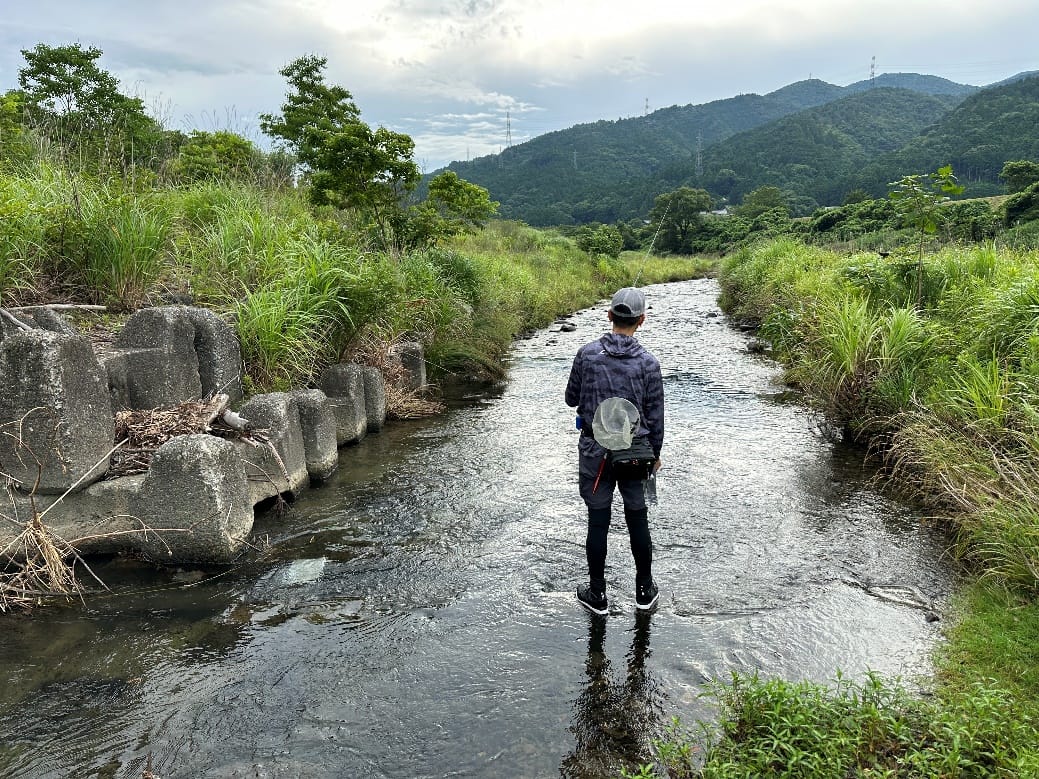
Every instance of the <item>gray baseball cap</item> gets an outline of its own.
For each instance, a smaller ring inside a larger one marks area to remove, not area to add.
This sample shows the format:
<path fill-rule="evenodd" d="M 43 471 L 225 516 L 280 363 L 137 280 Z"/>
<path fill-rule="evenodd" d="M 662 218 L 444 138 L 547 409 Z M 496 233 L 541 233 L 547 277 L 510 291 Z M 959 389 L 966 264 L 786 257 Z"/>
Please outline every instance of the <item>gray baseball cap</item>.
<path fill-rule="evenodd" d="M 610 311 L 616 315 L 624 317 L 639 317 L 645 313 L 645 294 L 640 290 L 633 287 L 626 287 L 617 291 L 614 295 L 611 302 Z"/>

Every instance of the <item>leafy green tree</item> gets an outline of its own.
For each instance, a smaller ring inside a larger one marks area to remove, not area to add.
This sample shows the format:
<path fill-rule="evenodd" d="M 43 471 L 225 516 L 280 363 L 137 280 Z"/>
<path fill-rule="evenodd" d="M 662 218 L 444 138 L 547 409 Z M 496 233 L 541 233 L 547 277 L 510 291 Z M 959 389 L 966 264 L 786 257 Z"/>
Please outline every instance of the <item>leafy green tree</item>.
<path fill-rule="evenodd" d="M 729 198 L 738 183 L 739 179 L 735 171 L 729 168 L 722 168 L 715 173 L 711 183 L 711 187 L 712 191 L 722 198 Z"/>
<path fill-rule="evenodd" d="M 594 228 L 587 226 L 579 230 L 576 236 L 576 244 L 581 250 L 594 255 L 603 255 L 613 258 L 619 257 L 624 245 L 624 239 L 619 229 L 611 225 L 600 225 Z"/>
<path fill-rule="evenodd" d="M 486 189 L 461 179 L 452 171 L 446 171 L 430 180 L 426 200 L 399 212 L 393 219 L 394 236 L 398 250 L 434 247 L 441 238 L 475 230 L 485 224 L 496 212 L 499 204 L 491 200 Z"/>
<path fill-rule="evenodd" d="M 845 194 L 841 205 L 850 205 L 860 203 L 871 199 L 869 194 L 861 188 L 855 188 Z"/>
<path fill-rule="evenodd" d="M 78 153 L 83 161 L 92 160 L 102 163 L 117 162 L 126 167 L 142 161 L 151 162 L 163 139 L 163 129 L 146 114 L 141 99 L 125 96 L 119 91 L 117 79 L 97 64 L 102 52 L 94 47 L 84 49 L 79 44 L 55 47 L 40 44 L 21 52 L 27 64 L 19 70 L 18 83 L 24 95 L 26 108 L 42 133 L 68 151 Z"/>
<path fill-rule="evenodd" d="M 673 191 L 656 196 L 654 205 L 649 214 L 649 219 L 658 237 L 654 249 L 683 254 L 692 253 L 693 236 L 700 228 L 703 222 L 703 214 L 712 208 L 712 198 L 706 190 L 681 187 Z"/>
<path fill-rule="evenodd" d="M 272 137 L 282 139 L 309 171 L 309 195 L 315 204 L 354 209 L 369 219 L 383 248 L 398 248 L 393 226 L 403 224 L 403 200 L 416 187 L 420 178 L 419 169 L 413 160 L 414 144 L 410 137 L 381 127 L 374 131 L 360 119 L 359 111 L 349 91 L 339 86 L 326 84 L 323 71 L 328 62 L 326 58 L 309 55 L 297 59 L 280 71 L 291 87 L 280 115 L 261 115 L 261 130 Z"/>
<path fill-rule="evenodd" d="M 18 90 L 10 90 L 0 96 L 0 158 L 12 161 L 20 161 L 28 158 L 31 152 L 30 133 L 24 125 L 23 118 L 25 98 L 24 93 Z"/>
<path fill-rule="evenodd" d="M 923 261 L 924 241 L 926 236 L 935 234 L 942 221 L 941 206 L 950 196 L 960 194 L 964 191 L 964 187 L 959 185 L 950 165 L 945 165 L 932 174 L 913 174 L 904 176 L 898 181 L 888 185 L 896 188 L 889 192 L 889 198 L 894 202 L 898 214 L 905 224 L 915 229 L 918 235 L 917 278 L 917 307 L 922 306 L 922 290 L 924 270 Z"/>
<path fill-rule="evenodd" d="M 172 172 L 175 178 L 185 182 L 206 181 L 243 178 L 254 167 L 259 151 L 252 142 L 234 133 L 226 131 L 209 132 L 194 130 L 182 146 L 172 165 Z"/>
<path fill-rule="evenodd" d="M 1039 220 L 1039 181 L 1012 195 L 1003 204 L 1005 224 L 1009 227 L 1028 221 Z"/>
<path fill-rule="evenodd" d="M 282 139 L 295 153 L 300 154 L 309 143 L 305 136 L 310 129 L 321 127 L 330 129 L 361 122 L 359 109 L 353 100 L 352 94 L 342 86 L 325 84 L 323 71 L 327 65 L 327 58 L 309 54 L 295 60 L 278 72 L 286 79 L 292 91 L 287 92 L 281 115 L 263 114 L 260 118 L 260 129 L 269 136 Z"/>
<path fill-rule="evenodd" d="M 1006 184 L 1008 193 L 1012 194 L 1023 191 L 1033 184 L 1039 181 L 1039 163 L 1028 160 L 1019 160 L 1015 161 L 1009 161 L 1004 164 L 999 176 Z"/>
<path fill-rule="evenodd" d="M 470 231 L 483 226 L 498 210 L 499 203 L 491 200 L 487 190 L 458 177 L 454 171 L 447 170 L 430 180 L 426 203 L 436 212 L 445 223 L 448 234 Z"/>
<path fill-rule="evenodd" d="M 740 216 L 748 220 L 752 220 L 758 216 L 772 210 L 779 208 L 788 210 L 786 197 L 780 188 L 772 185 L 768 185 L 757 188 L 745 195 L 741 205 L 734 211 Z"/>

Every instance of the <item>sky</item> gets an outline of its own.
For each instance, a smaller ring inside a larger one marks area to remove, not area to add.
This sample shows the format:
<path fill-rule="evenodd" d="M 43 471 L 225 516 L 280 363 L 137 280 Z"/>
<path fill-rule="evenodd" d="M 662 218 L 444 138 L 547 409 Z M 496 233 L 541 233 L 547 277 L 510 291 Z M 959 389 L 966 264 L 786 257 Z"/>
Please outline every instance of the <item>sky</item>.
<path fill-rule="evenodd" d="M 542 134 L 582 123 L 632 117 L 674 105 L 700 104 L 745 93 L 764 94 L 796 81 L 814 77 L 841 86 L 886 73 L 914 71 L 982 87 L 1023 71 L 1039 70 L 1039 4 L 1033 0 L 771 0 L 639 0 L 54 0 L 0 0 L 0 92 L 17 87 L 17 73 L 25 63 L 21 51 L 42 43 L 53 46 L 74 44 L 101 49 L 100 67 L 119 78 L 124 94 L 141 98 L 149 112 L 169 129 L 232 130 L 268 149 L 271 141 L 259 132 L 259 113 L 279 113 L 287 88 L 279 70 L 303 54 L 327 57 L 326 81 L 349 89 L 367 124 L 409 134 L 415 142 L 415 161 L 428 173 L 451 162 L 492 154 Z"/>

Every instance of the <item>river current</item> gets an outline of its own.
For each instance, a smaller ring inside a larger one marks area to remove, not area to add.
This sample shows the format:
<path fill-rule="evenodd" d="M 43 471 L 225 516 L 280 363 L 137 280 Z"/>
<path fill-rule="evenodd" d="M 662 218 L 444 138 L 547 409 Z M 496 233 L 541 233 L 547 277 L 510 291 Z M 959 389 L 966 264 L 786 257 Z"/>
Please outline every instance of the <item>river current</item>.
<path fill-rule="evenodd" d="M 576 348 L 607 330 L 605 303 L 568 318 L 575 331 L 541 330 L 514 346 L 507 383 L 456 397 L 437 418 L 397 423 L 341 452 L 340 471 L 281 511 L 258 513 L 250 551 L 232 568 L 158 568 L 127 560 L 98 561 L 94 570 L 110 586 L 68 606 L 40 608 L 31 617 L 0 615 L 0 776 L 9 777 L 215 777 L 606 777 L 651 758 L 650 743 L 676 714 L 688 723 L 713 716 L 707 683 L 739 673 L 830 682 L 838 671 L 857 679 L 870 670 L 910 679 L 925 672 L 942 623 L 934 621 L 955 581 L 942 536 L 915 508 L 882 490 L 859 450 L 834 440 L 818 417 L 788 397 L 775 364 L 748 348 L 752 338 L 731 327 L 716 306 L 717 283 L 703 280 L 646 287 L 650 311 L 638 339 L 661 359 L 664 377 L 667 428 L 657 505 L 649 510 L 661 604 L 652 615 L 635 615 L 633 566 L 618 500 L 606 569 L 612 613 L 594 618 L 577 605 L 573 590 L 584 581 L 585 510 L 577 494 L 575 417 L 561 398 Z"/>

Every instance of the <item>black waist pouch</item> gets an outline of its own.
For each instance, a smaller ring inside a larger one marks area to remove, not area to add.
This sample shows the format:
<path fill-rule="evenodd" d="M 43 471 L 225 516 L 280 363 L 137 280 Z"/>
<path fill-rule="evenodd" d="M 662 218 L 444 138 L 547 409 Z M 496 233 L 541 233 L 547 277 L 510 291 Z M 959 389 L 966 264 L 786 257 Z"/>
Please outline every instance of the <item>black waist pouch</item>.
<path fill-rule="evenodd" d="M 616 479 L 621 480 L 645 480 L 650 474 L 656 458 L 647 436 L 638 436 L 633 438 L 629 448 L 622 450 L 609 450 L 607 456 Z"/>

